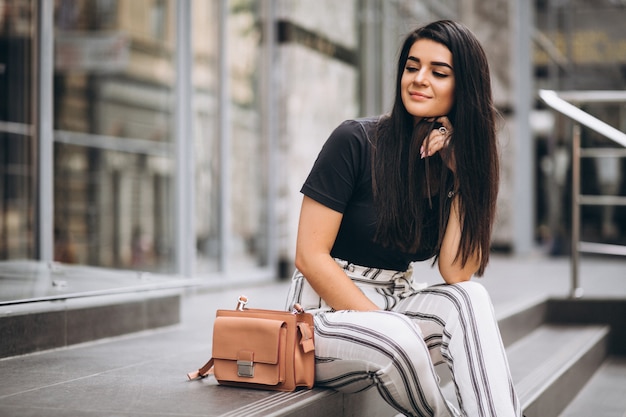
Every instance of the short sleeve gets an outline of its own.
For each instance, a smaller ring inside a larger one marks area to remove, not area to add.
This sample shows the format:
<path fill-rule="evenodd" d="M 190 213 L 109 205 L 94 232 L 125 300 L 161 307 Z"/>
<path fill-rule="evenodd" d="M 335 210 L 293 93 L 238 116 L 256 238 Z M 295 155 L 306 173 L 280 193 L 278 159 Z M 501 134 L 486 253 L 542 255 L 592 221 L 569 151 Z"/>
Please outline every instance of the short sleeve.
<path fill-rule="evenodd" d="M 353 192 L 360 177 L 363 173 L 366 155 L 365 142 L 367 138 L 363 125 L 354 119 L 344 122 L 335 129 L 324 144 L 301 190 L 303 194 L 328 207 L 338 212 L 343 213 L 352 196 Z"/>

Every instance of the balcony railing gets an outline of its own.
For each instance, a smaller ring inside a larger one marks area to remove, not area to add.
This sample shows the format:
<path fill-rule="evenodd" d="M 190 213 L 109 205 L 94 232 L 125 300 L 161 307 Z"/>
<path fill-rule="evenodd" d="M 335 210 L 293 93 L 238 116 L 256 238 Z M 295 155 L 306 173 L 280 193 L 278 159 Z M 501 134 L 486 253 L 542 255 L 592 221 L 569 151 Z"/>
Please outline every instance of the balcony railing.
<path fill-rule="evenodd" d="M 570 296 L 577 299 L 583 295 L 583 290 L 579 282 L 579 271 L 580 253 L 590 253 L 611 255 L 626 256 L 626 246 L 613 244 L 581 241 L 581 206 L 588 205 L 617 206 L 626 206 L 626 197 L 609 195 L 581 195 L 581 158 L 596 158 L 603 157 L 626 158 L 626 134 L 578 108 L 573 103 L 579 104 L 588 103 L 626 103 L 626 91 L 582 91 L 560 92 L 549 90 L 539 90 L 539 96 L 549 107 L 575 122 L 572 129 L 572 199 L 571 252 L 571 281 Z M 608 148 L 581 148 L 581 126 L 585 126 L 595 132 L 611 140 L 618 147 Z"/>

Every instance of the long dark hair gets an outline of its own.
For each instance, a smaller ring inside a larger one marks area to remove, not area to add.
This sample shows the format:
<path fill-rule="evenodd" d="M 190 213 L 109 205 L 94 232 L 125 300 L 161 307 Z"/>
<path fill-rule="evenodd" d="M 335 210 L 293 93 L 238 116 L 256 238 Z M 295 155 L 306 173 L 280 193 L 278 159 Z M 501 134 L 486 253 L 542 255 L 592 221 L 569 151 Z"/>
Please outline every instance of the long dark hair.
<path fill-rule="evenodd" d="M 414 30 L 404 40 L 398 61 L 395 100 L 391 114 L 382 118 L 377 130 L 372 158 L 372 173 L 374 198 L 378 216 L 376 240 L 387 246 L 392 245 L 408 251 L 415 251 L 423 240 L 425 213 L 429 210 L 428 199 L 438 198 L 439 231 L 435 253 L 439 252 L 447 223 L 453 194 L 459 195 L 459 212 L 461 224 L 461 241 L 455 260 L 464 265 L 471 256 L 480 255 L 480 266 L 475 275 L 481 276 L 488 262 L 492 228 L 495 216 L 499 177 L 498 151 L 495 129 L 495 110 L 493 104 L 488 62 L 483 48 L 468 28 L 454 21 L 442 20 Z M 454 132 L 449 142 L 457 165 L 454 175 L 443 163 L 439 154 L 421 160 L 419 150 L 424 140 L 435 126 L 433 121 L 423 120 L 415 126 L 414 118 L 403 105 L 401 95 L 401 81 L 410 49 L 418 39 L 430 39 L 447 47 L 452 55 L 455 81 L 454 102 L 448 116 Z"/>

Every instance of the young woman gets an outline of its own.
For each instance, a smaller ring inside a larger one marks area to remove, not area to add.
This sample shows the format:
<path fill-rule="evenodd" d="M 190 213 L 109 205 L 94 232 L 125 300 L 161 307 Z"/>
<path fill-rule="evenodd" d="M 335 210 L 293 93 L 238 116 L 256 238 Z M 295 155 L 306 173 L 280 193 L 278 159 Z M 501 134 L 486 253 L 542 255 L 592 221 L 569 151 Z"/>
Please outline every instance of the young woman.
<path fill-rule="evenodd" d="M 481 285 L 469 280 L 473 275 L 482 276 L 489 259 L 490 240 L 498 187 L 498 161 L 489 69 L 483 48 L 467 28 L 453 21 L 438 21 L 411 32 L 404 41 L 398 63 L 395 101 L 391 115 L 343 122 L 329 137 L 304 185 L 296 252 L 296 269 L 287 301 L 289 306 L 298 303 L 315 314 L 317 385 L 354 393 L 374 386 L 386 402 L 406 416 L 520 416 L 520 407 L 511 378 L 504 350 L 489 296 Z M 424 288 L 413 282 L 411 262 L 430 260 L 437 265 L 444 283 Z M 444 398 L 433 366 L 444 361 L 451 371 L 460 411 Z"/>

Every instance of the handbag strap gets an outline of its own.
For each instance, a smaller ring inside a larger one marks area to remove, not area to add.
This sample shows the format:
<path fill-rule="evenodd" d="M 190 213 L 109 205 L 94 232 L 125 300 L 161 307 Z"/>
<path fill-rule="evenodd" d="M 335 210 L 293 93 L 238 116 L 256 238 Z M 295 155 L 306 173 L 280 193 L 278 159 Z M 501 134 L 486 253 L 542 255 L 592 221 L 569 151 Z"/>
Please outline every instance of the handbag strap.
<path fill-rule="evenodd" d="M 311 328 L 309 324 L 304 322 L 298 322 L 297 325 L 300 331 L 302 337 L 301 338 L 300 343 L 302 347 L 304 354 L 314 350 L 314 346 L 313 335 Z"/>
<path fill-rule="evenodd" d="M 214 360 L 212 357 L 205 365 L 196 371 L 188 373 L 187 375 L 189 380 L 193 380 L 199 378 L 203 378 L 213 373 L 213 370 Z"/>
<path fill-rule="evenodd" d="M 193 380 L 199 378 L 204 378 L 212 374 L 213 374 L 213 370 L 214 360 L 212 357 L 204 366 L 200 368 L 196 371 L 188 373 L 187 375 L 189 380 Z M 248 301 L 248 297 L 241 295 L 238 299 L 238 304 L 237 302 L 236 310 L 243 311 Z"/>

